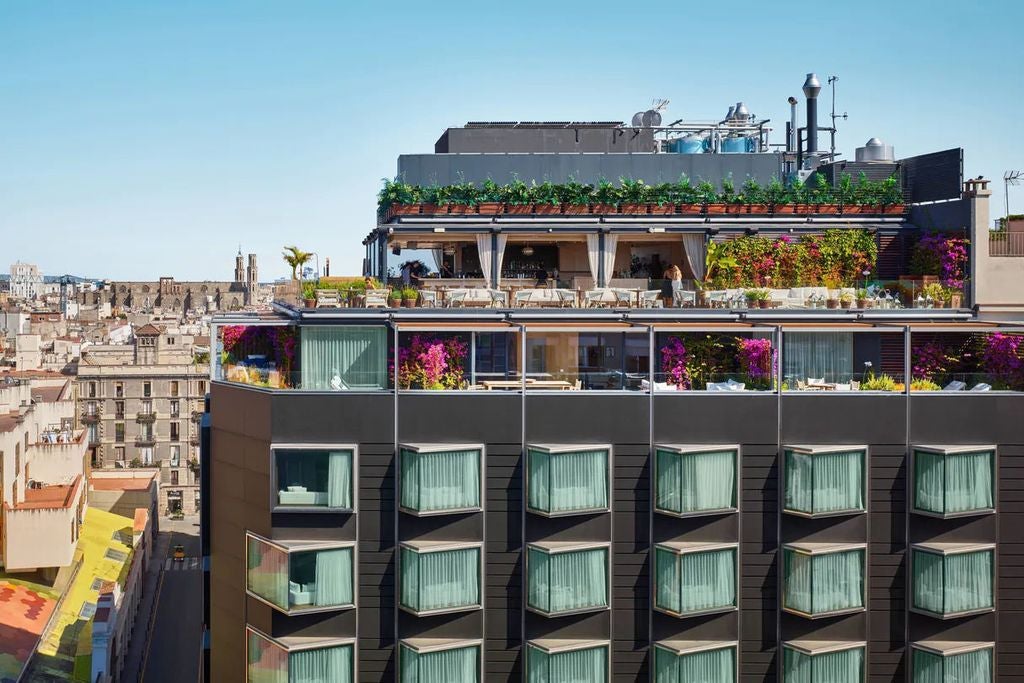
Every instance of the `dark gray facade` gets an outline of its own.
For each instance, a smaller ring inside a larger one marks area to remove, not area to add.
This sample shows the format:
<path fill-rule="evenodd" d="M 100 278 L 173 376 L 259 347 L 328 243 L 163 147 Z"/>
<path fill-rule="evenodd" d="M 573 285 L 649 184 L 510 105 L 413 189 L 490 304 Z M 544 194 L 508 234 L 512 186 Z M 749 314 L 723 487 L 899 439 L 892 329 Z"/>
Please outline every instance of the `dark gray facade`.
<path fill-rule="evenodd" d="M 619 123 L 600 124 L 588 123 L 537 124 L 469 124 L 465 127 L 447 129 L 436 142 L 434 151 L 438 154 L 471 153 L 604 153 L 655 152 L 654 128 L 622 128 Z"/>
<path fill-rule="evenodd" d="M 485 681 L 519 681 L 523 673 L 523 638 L 594 638 L 610 640 L 613 681 L 650 680 L 652 639 L 739 640 L 740 681 L 777 681 L 782 641 L 797 639 L 866 641 L 869 681 L 907 681 L 910 642 L 921 640 L 993 641 L 998 680 L 1017 680 L 1024 627 L 1016 590 L 1023 574 L 1024 468 L 1015 460 L 1024 454 L 1024 395 L 932 395 L 652 394 L 569 392 L 562 394 L 447 393 L 313 394 L 273 392 L 215 382 L 212 393 L 210 500 L 212 679 L 226 683 L 244 680 L 246 623 L 274 637 L 358 635 L 359 681 L 392 681 L 396 673 L 396 637 L 483 637 Z M 352 538 L 358 532 L 358 609 L 334 613 L 287 617 L 245 593 L 246 531 L 279 540 Z M 450 540 L 483 539 L 486 557 L 484 611 L 422 617 L 396 612 L 396 532 Z M 523 609 L 524 544 L 540 537 L 612 542 L 612 609 L 602 612 L 549 619 Z M 908 544 L 924 541 L 998 543 L 996 611 L 945 621 L 908 612 Z M 680 619 L 651 610 L 652 544 L 673 538 L 740 542 L 739 611 Z M 426 519 L 398 515 L 395 502 L 395 463 L 399 443 L 481 443 L 486 454 L 484 513 Z M 779 611 L 779 545 L 796 540 L 866 543 L 867 610 L 845 616 L 811 620 Z M 994 444 L 997 449 L 997 514 L 948 521 L 907 513 L 907 475 L 912 445 Z M 613 455 L 611 513 L 552 520 L 523 512 L 523 454 L 528 443 L 610 444 Z M 651 512 L 651 452 L 657 443 L 740 445 L 739 513 L 678 520 Z M 868 453 L 868 513 L 817 520 L 780 514 L 781 451 L 792 444 L 865 445 Z M 270 446 L 276 443 L 357 444 L 359 508 L 355 514 L 287 514 L 270 512 Z"/>

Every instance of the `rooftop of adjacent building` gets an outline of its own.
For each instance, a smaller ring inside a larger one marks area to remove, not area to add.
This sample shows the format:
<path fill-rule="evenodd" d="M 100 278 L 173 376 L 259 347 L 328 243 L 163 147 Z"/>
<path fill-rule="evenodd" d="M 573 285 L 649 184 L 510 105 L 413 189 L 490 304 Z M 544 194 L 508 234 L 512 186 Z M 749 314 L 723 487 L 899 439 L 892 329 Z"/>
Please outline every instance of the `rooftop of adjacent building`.
<path fill-rule="evenodd" d="M 91 489 L 99 491 L 144 491 L 148 490 L 157 476 L 157 472 L 154 472 L 147 477 L 106 477 L 100 478 L 94 473 L 89 482 Z"/>
<path fill-rule="evenodd" d="M 83 476 L 78 474 L 70 484 L 56 484 L 46 485 L 36 488 L 26 488 L 24 492 L 24 500 L 13 506 L 5 503 L 5 507 L 9 509 L 22 510 L 62 509 L 70 507 L 74 502 L 81 488 Z"/>

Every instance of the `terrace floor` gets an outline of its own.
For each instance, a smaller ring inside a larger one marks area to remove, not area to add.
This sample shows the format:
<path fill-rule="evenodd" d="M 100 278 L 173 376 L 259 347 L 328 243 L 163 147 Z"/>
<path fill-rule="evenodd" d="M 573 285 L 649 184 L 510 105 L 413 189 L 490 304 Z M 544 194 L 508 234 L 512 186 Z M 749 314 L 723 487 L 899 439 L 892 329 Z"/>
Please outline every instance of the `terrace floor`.
<path fill-rule="evenodd" d="M 54 590 L 47 586 L 8 576 L 0 577 L 0 683 L 17 681 L 23 667 L 31 655 L 55 607 L 58 596 Z"/>

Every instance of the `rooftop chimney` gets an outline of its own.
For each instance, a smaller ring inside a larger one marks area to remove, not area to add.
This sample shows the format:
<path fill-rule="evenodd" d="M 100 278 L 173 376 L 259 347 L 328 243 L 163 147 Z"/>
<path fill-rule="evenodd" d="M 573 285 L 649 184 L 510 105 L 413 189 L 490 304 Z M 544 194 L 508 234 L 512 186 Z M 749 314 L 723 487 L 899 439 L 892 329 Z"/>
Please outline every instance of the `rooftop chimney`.
<path fill-rule="evenodd" d="M 803 91 L 807 101 L 806 105 L 807 121 L 807 140 L 806 151 L 809 155 L 817 152 L 817 136 L 818 132 L 817 111 L 817 98 L 821 88 L 821 84 L 815 73 L 808 73 L 803 87 Z"/>

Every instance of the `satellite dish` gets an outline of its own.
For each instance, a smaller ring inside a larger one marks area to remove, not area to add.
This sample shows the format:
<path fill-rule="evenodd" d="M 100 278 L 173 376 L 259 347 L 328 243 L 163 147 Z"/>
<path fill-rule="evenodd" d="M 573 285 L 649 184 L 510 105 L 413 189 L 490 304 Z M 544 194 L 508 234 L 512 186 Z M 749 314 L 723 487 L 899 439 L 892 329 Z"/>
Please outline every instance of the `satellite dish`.
<path fill-rule="evenodd" d="M 643 124 L 643 118 L 644 112 L 638 112 L 633 115 L 631 122 L 633 127 L 641 127 Z"/>
<path fill-rule="evenodd" d="M 660 126 L 662 121 L 661 114 L 657 111 L 652 109 L 642 113 L 642 123 L 644 127 L 649 127 Z"/>

